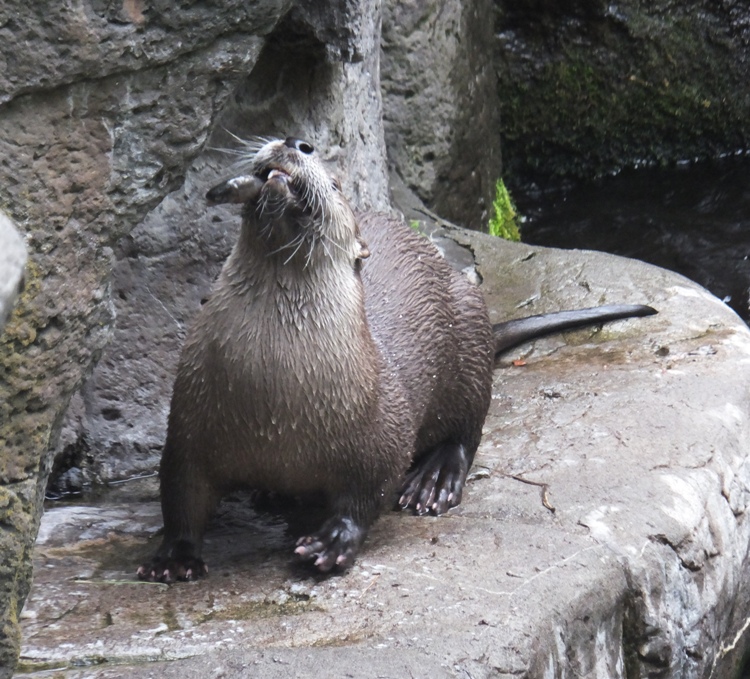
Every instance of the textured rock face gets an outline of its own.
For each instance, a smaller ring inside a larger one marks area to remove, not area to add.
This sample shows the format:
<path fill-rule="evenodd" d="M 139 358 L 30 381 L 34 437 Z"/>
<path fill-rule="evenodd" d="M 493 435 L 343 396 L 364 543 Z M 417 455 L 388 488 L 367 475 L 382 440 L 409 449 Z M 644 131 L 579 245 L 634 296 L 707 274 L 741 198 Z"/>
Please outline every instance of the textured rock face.
<path fill-rule="evenodd" d="M 521 3 L 510 0 L 495 0 L 497 37 L 495 57 L 498 76 L 497 87 L 503 127 L 503 152 L 506 176 L 516 181 L 546 175 L 590 177 L 634 165 L 711 157 L 747 148 L 750 143 L 750 120 L 747 115 L 750 98 L 750 12 L 746 3 L 699 0 L 677 3 L 665 0 L 648 3 L 627 0 L 611 3 L 598 0 L 577 0 L 562 3 L 548 0 Z"/>
<path fill-rule="evenodd" d="M 493 30 L 491 1 L 482 0 L 471 3 L 386 3 L 384 8 L 382 81 L 384 104 L 384 126 L 390 162 L 403 181 L 430 207 L 442 216 L 468 227 L 486 231 L 496 182 L 500 175 L 500 126 L 495 88 L 496 77 L 492 59 Z"/>

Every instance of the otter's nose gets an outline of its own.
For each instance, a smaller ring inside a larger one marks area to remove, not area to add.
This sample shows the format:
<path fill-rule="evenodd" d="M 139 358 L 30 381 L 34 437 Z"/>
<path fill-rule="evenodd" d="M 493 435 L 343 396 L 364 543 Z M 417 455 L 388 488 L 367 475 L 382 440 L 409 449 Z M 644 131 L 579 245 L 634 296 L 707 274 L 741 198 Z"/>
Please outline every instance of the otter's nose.
<path fill-rule="evenodd" d="M 308 155 L 314 153 L 314 147 L 309 143 L 303 140 L 297 138 L 291 137 L 287 137 L 284 143 L 287 147 L 295 149 L 303 153 Z"/>

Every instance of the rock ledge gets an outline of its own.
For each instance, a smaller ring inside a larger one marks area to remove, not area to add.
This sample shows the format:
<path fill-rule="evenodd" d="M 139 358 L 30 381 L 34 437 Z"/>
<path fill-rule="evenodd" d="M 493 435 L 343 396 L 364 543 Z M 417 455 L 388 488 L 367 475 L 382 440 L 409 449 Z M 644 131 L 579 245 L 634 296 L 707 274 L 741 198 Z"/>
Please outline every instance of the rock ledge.
<path fill-rule="evenodd" d="M 213 570 L 205 581 L 170 587 L 133 582 L 134 567 L 161 521 L 152 481 L 96 507 L 58 507 L 45 514 L 35 557 L 36 580 L 23 615 L 22 669 L 29 673 L 57 666 L 64 677 L 235 677 L 251 671 L 255 676 L 612 677 L 631 676 L 728 677 L 741 661 L 749 611 L 747 590 L 750 468 L 745 456 L 750 436 L 750 332 L 731 310 L 689 280 L 638 262 L 590 252 L 565 252 L 508 243 L 458 229 L 441 234 L 472 249 L 495 320 L 556 309 L 623 301 L 652 303 L 660 315 L 540 340 L 507 357 L 496 373 L 493 404 L 464 504 L 438 520 L 388 512 L 377 524 L 357 565 L 343 576 L 321 579 L 297 568 L 289 559 L 292 542 L 277 517 L 254 514 L 243 501 L 225 502 L 208 539 L 207 559 Z"/>

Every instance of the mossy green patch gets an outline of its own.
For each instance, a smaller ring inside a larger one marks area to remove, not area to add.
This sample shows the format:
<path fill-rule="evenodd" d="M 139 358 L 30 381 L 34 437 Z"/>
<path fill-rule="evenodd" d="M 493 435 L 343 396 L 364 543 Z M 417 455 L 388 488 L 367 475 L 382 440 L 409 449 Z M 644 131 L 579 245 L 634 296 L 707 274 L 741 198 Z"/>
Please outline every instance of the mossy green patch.
<path fill-rule="evenodd" d="M 112 585 L 123 584 L 133 586 L 147 586 L 163 588 L 168 588 L 161 583 L 152 583 L 129 579 L 125 581 L 109 580 L 102 580 L 103 574 L 112 572 L 117 573 L 130 573 L 134 568 L 134 564 L 148 557 L 153 547 L 137 536 L 110 534 L 104 537 L 78 541 L 64 547 L 45 547 L 42 553 L 48 558 L 53 559 L 79 558 L 88 561 L 92 564 L 91 577 L 80 582 L 94 585 Z"/>
<path fill-rule="evenodd" d="M 183 629 L 179 621 L 176 610 L 171 604 L 167 603 L 164 607 L 163 612 L 163 619 L 168 628 L 169 631 L 172 632 Z"/>
<path fill-rule="evenodd" d="M 493 203 L 493 213 L 489 223 L 489 233 L 494 236 L 516 242 L 520 241 L 520 234 L 517 222 L 518 214 L 507 188 L 501 178 L 496 181 L 495 196 Z"/>
<path fill-rule="evenodd" d="M 36 338 L 38 328 L 33 311 L 33 301 L 41 290 L 43 274 L 41 270 L 33 261 L 29 261 L 26 267 L 24 279 L 24 288 L 16 303 L 0 338 L 0 348 L 6 357 L 21 347 L 25 347 L 33 343 Z"/>

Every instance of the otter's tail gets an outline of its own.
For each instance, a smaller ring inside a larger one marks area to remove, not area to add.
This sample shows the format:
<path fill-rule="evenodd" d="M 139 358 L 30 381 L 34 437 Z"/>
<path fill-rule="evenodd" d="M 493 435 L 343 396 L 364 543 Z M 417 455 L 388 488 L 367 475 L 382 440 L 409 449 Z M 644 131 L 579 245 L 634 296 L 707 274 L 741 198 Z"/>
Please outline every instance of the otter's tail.
<path fill-rule="evenodd" d="M 656 314 L 656 310 L 649 306 L 643 305 L 607 305 L 598 307 L 538 315 L 504 322 L 493 325 L 493 333 L 495 341 L 495 356 L 527 341 L 551 334 L 571 329 L 625 318 L 646 316 Z"/>

